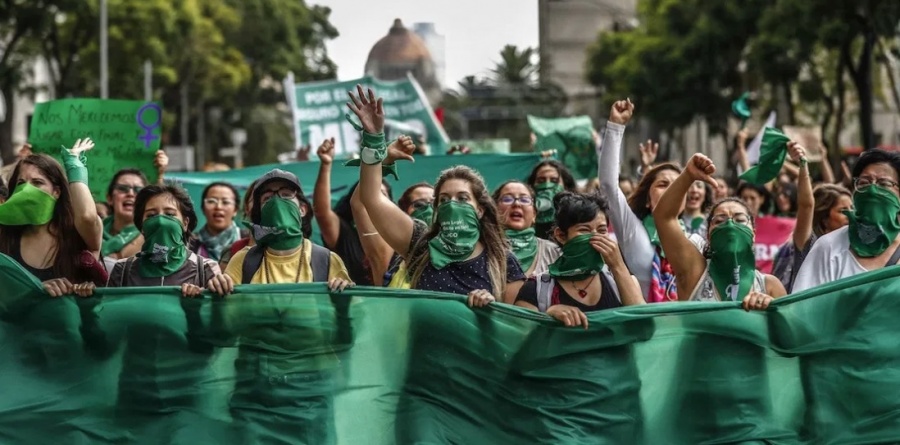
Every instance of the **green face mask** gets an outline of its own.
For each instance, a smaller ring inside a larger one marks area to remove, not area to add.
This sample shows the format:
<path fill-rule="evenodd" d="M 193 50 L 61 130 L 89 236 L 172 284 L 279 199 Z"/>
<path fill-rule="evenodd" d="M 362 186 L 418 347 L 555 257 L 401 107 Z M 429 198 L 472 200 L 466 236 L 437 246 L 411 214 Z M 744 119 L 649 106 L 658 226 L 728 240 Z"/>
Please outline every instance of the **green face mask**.
<path fill-rule="evenodd" d="M 523 270 L 527 271 L 533 263 L 537 253 L 538 246 L 538 242 L 535 236 L 535 229 L 533 227 L 522 230 L 514 230 L 508 229 L 505 231 L 512 250 L 519 262 Z"/>
<path fill-rule="evenodd" d="M 600 253 L 593 248 L 590 243 L 592 235 L 588 234 L 579 235 L 571 239 L 562 246 L 562 254 L 554 263 L 549 266 L 549 274 L 556 278 L 563 278 L 568 280 L 577 281 L 587 278 L 599 272 L 604 267 L 604 261 Z"/>
<path fill-rule="evenodd" d="M 854 252 L 861 257 L 874 257 L 884 252 L 891 244 L 900 232 L 900 222 L 898 222 L 898 213 L 900 213 L 900 199 L 889 191 L 876 185 L 869 185 L 856 191 L 853 196 L 854 209 L 844 211 L 850 221 L 848 229 L 850 245 Z"/>
<path fill-rule="evenodd" d="M 535 208 L 537 212 L 536 223 L 543 224 L 553 222 L 555 217 L 553 203 L 553 199 L 556 195 L 564 190 L 563 185 L 549 181 L 535 186 L 536 197 L 535 202 Z"/>
<path fill-rule="evenodd" d="M 429 225 L 432 225 L 433 219 L 434 209 L 432 205 L 427 205 L 415 209 L 411 214 L 411 218 L 417 219 Z"/>
<path fill-rule="evenodd" d="M 180 220 L 174 217 L 166 215 L 156 215 L 145 220 L 143 226 L 143 235 L 145 239 L 139 259 L 140 263 L 139 273 L 142 277 L 163 277 L 168 276 L 180 269 L 187 257 L 188 253 L 184 241 L 184 228 Z"/>
<path fill-rule="evenodd" d="M 755 277 L 756 266 L 753 245 L 753 232 L 751 228 L 742 224 L 736 224 L 730 220 L 712 229 L 710 233 L 709 246 L 709 273 L 722 301 L 741 301 L 751 290 Z"/>
<path fill-rule="evenodd" d="M 299 207 L 293 200 L 272 196 L 261 209 L 260 225 L 253 225 L 253 237 L 259 245 L 277 250 L 292 250 L 300 246 L 303 240 L 301 216 Z"/>
<path fill-rule="evenodd" d="M 23 182 L 17 186 L 7 202 L 0 206 L 0 225 L 14 226 L 41 225 L 49 223 L 52 219 L 57 200 L 51 195 L 27 182 Z"/>
<path fill-rule="evenodd" d="M 449 201 L 438 206 L 437 222 L 440 226 L 440 232 L 436 237 L 429 241 L 429 248 L 432 265 L 437 269 L 441 269 L 449 264 L 464 261 L 471 255 L 480 237 L 480 230 L 479 219 L 475 210 L 471 205 L 453 201 Z"/>

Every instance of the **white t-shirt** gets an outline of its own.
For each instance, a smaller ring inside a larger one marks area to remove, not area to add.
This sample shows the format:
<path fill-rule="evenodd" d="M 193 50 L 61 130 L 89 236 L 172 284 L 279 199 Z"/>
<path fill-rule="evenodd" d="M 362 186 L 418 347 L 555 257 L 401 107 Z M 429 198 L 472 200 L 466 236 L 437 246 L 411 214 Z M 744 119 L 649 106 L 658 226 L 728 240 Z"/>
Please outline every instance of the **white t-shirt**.
<path fill-rule="evenodd" d="M 830 282 L 868 272 L 868 270 L 861 266 L 851 252 L 847 225 L 819 238 L 813 246 L 800 268 L 791 292 L 798 292 Z"/>

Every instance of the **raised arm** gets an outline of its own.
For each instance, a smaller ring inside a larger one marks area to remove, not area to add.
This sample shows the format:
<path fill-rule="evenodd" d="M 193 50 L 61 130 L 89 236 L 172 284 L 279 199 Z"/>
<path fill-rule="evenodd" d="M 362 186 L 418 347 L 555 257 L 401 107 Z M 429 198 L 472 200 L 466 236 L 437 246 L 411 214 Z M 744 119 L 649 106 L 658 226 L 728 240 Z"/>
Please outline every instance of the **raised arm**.
<path fill-rule="evenodd" d="M 715 172 L 715 166 L 709 158 L 701 154 L 695 154 L 689 161 L 685 169 L 665 192 L 653 210 L 653 214 L 660 242 L 675 273 L 679 298 L 682 302 L 688 300 L 706 268 L 706 261 L 704 257 L 685 235 L 678 221 L 678 217 L 681 210 L 680 206 L 693 183 L 698 180 L 713 184 L 717 184 L 712 176 Z"/>
<path fill-rule="evenodd" d="M 384 277 L 394 252 L 390 246 L 380 235 L 371 220 L 360 198 L 360 190 L 358 186 L 352 195 L 350 203 L 354 219 L 356 223 L 362 247 L 365 255 L 369 260 L 372 271 L 374 285 L 379 286 L 383 286 Z"/>
<path fill-rule="evenodd" d="M 102 222 L 97 213 L 96 205 L 88 185 L 88 176 L 87 169 L 83 162 L 82 154 L 95 146 L 90 138 L 77 140 L 73 148 L 63 154 L 64 165 L 69 183 L 69 189 L 73 212 L 75 226 L 77 231 L 85 243 L 88 249 L 95 257 L 99 257 L 99 253 L 102 245 L 103 229 Z"/>
<path fill-rule="evenodd" d="M 414 226 L 411 218 L 381 193 L 382 171 L 382 163 L 391 164 L 397 159 L 406 159 L 414 162 L 412 155 L 404 152 L 410 145 L 414 146 L 410 137 L 402 137 L 393 144 L 393 150 L 383 148 L 384 113 L 382 99 L 376 99 L 374 92 L 369 88 L 367 97 L 361 86 L 357 85 L 357 94 L 348 91 L 351 100 L 347 105 L 359 119 L 364 131 L 361 152 L 360 184 L 357 188 L 360 192 L 360 199 L 371 217 L 373 225 L 383 239 L 400 255 L 406 256 L 413 233 Z M 379 145 L 378 135 L 382 135 L 380 147 L 370 147 L 366 145 Z"/>
<path fill-rule="evenodd" d="M 799 163 L 799 175 L 797 180 L 798 194 L 797 201 L 798 207 L 795 227 L 792 238 L 795 248 L 801 250 L 805 247 L 811 236 L 813 227 L 812 228 L 815 202 L 806 157 L 806 150 L 798 143 L 793 141 L 788 143 L 788 149 L 791 159 Z"/>
<path fill-rule="evenodd" d="M 336 246 L 340 231 L 340 220 L 337 214 L 332 210 L 331 183 L 331 172 L 334 156 L 334 138 L 323 141 L 317 151 L 320 162 L 320 167 L 314 190 L 313 201 L 314 215 L 319 226 L 326 247 L 333 250 Z"/>
<path fill-rule="evenodd" d="M 154 165 L 157 169 L 158 176 L 157 185 L 165 185 L 165 174 L 167 170 L 169 163 L 169 159 L 166 153 L 162 150 L 158 150 L 155 155 L 154 161 Z"/>

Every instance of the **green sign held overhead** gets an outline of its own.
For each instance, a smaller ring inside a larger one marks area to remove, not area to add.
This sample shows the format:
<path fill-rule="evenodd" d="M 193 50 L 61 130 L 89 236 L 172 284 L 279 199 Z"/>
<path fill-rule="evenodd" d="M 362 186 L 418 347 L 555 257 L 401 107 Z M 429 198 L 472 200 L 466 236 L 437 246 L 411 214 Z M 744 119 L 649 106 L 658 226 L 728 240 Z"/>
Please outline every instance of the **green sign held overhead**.
<path fill-rule="evenodd" d="M 61 146 L 71 147 L 77 139 L 88 137 L 94 141 L 96 147 L 88 153 L 89 186 L 96 201 L 105 201 L 107 188 L 115 173 L 122 168 L 136 168 L 145 173 L 151 183 L 156 181 L 157 171 L 153 164 L 155 153 L 160 147 L 162 112 L 159 104 L 139 101 L 91 99 L 63 99 L 36 104 L 30 130 L 29 142 L 34 153 L 45 153 L 58 158 Z"/>
<path fill-rule="evenodd" d="M 591 119 L 587 116 L 581 116 L 561 118 L 542 118 L 528 115 L 527 119 L 529 126 L 537 139 L 534 145 L 536 151 L 556 150 L 559 158 L 569 169 L 576 179 L 584 179 L 596 176 L 597 171 L 596 145 L 593 139 L 593 128 Z"/>

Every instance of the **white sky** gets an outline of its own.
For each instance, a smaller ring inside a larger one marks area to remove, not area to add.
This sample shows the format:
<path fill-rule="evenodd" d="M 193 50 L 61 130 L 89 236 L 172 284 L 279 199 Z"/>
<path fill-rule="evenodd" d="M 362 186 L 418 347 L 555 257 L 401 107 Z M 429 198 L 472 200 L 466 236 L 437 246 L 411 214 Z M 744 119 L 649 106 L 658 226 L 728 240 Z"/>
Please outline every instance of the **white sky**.
<path fill-rule="evenodd" d="M 345 80 L 361 77 L 369 50 L 381 38 L 387 34 L 395 18 L 400 18 L 408 28 L 417 22 L 433 22 L 436 32 L 445 36 L 446 72 L 445 87 L 456 87 L 458 81 L 468 75 L 487 75 L 499 59 L 499 52 L 507 43 L 521 47 L 538 47 L 538 0 L 313 0 L 309 2 L 331 7 L 330 21 L 340 31 L 340 36 L 327 44 L 329 56 L 338 65 L 338 79 Z"/>

